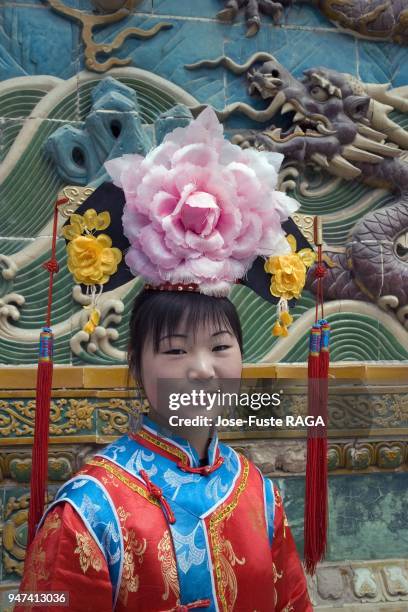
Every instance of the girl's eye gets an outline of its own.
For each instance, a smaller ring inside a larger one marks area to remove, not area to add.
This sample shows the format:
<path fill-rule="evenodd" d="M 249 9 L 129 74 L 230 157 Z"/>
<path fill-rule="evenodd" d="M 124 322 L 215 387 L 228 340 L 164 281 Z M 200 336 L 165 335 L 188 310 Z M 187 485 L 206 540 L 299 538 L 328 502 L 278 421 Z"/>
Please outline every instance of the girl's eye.
<path fill-rule="evenodd" d="M 162 352 L 165 354 L 166 354 L 178 355 L 183 354 L 187 352 L 183 349 L 179 349 L 174 348 L 176 349 L 172 349 Z"/>
<path fill-rule="evenodd" d="M 213 348 L 213 351 L 223 351 L 228 349 L 231 348 L 230 345 L 218 345 Z"/>

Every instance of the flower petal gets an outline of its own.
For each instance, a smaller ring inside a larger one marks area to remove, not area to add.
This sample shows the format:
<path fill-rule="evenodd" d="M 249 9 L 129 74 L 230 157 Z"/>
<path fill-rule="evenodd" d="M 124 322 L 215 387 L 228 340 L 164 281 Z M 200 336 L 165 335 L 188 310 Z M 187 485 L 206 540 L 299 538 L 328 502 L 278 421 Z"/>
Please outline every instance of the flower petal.
<path fill-rule="evenodd" d="M 108 235 L 104 234 L 99 234 L 96 239 L 99 244 L 102 248 L 107 248 L 111 247 L 112 243 L 112 241 L 110 237 Z"/>
<path fill-rule="evenodd" d="M 86 210 L 83 216 L 84 222 L 87 229 L 91 231 L 91 230 L 95 229 L 96 225 L 97 218 L 97 214 L 95 210 L 91 208 Z"/>
<path fill-rule="evenodd" d="M 296 238 L 291 234 L 286 236 L 286 240 L 287 240 L 290 246 L 292 251 L 295 252 L 297 251 L 297 247 Z"/>
<path fill-rule="evenodd" d="M 160 234 L 150 225 L 142 232 L 139 238 L 139 242 L 141 247 L 150 261 L 159 267 L 165 269 L 172 269 L 180 263 L 180 258 L 174 256 L 166 246 L 163 238 L 163 234 Z"/>
<path fill-rule="evenodd" d="M 103 211 L 97 215 L 97 217 L 95 225 L 95 229 L 99 231 L 101 231 L 105 229 L 110 225 L 111 221 L 111 217 L 109 212 L 107 211 Z"/>
<path fill-rule="evenodd" d="M 141 249 L 134 245 L 127 251 L 125 258 L 125 262 L 128 266 L 134 276 L 142 275 L 147 281 L 155 285 L 162 283 L 162 277 L 159 273 L 157 266 L 150 261 L 150 260 Z"/>
<path fill-rule="evenodd" d="M 223 238 L 219 232 L 216 229 L 213 233 L 208 236 L 201 236 L 191 231 L 187 231 L 185 237 L 186 244 L 193 249 L 203 254 L 210 254 L 215 253 L 224 246 L 224 242 Z"/>
<path fill-rule="evenodd" d="M 315 262 L 317 258 L 317 254 L 311 249 L 307 248 L 298 251 L 298 255 L 301 259 L 305 266 L 310 267 Z"/>

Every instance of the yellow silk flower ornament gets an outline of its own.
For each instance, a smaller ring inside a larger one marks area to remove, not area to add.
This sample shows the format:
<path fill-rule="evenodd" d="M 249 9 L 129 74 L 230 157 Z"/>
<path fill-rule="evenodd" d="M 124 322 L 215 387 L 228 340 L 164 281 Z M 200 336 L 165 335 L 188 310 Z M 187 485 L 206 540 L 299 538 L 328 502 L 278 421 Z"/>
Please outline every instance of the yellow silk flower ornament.
<path fill-rule="evenodd" d="M 83 328 L 83 332 L 84 331 L 90 335 L 94 332 L 96 328 L 100 321 L 100 317 L 101 313 L 98 309 L 94 308 L 91 312 L 90 316 L 88 321 Z"/>
<path fill-rule="evenodd" d="M 94 209 L 88 209 L 83 216 L 76 214 L 71 215 L 70 224 L 64 227 L 62 231 L 63 236 L 70 242 L 67 247 L 68 257 L 68 269 L 73 274 L 75 282 L 87 285 L 101 285 L 107 283 L 111 275 L 115 273 L 123 255 L 120 250 L 112 246 L 112 242 L 109 236 L 105 234 L 93 235 L 93 231 L 106 229 L 110 224 L 110 215 L 107 211 L 97 214 Z"/>
<path fill-rule="evenodd" d="M 115 247 L 111 248 L 112 242 L 109 236 L 104 234 L 100 234 L 96 237 L 92 235 L 79 236 L 73 239 L 67 246 L 68 258 L 68 269 L 73 274 L 75 282 L 87 285 L 103 284 L 107 283 L 111 275 L 115 273 L 122 258 L 122 254 L 120 250 Z"/>
<path fill-rule="evenodd" d="M 275 336 L 287 336 L 288 332 L 287 327 L 293 322 L 293 318 L 288 311 L 288 306 L 287 301 L 294 298 L 299 299 L 306 280 L 306 276 L 307 268 L 313 264 L 317 256 L 312 249 L 308 248 L 302 249 L 297 252 L 297 246 L 295 237 L 289 234 L 286 238 L 291 248 L 291 253 L 284 255 L 270 257 L 265 263 L 264 268 L 266 272 L 272 274 L 270 290 L 272 295 L 280 298 L 278 305 L 278 319 L 275 323 L 271 333 Z"/>
<path fill-rule="evenodd" d="M 116 273 L 118 266 L 122 259 L 122 252 L 117 248 L 112 246 L 111 238 L 105 234 L 94 235 L 94 231 L 100 231 L 106 229 L 111 223 L 110 213 L 106 211 L 97 214 L 94 209 L 88 209 L 83 216 L 73 213 L 70 218 L 70 224 L 62 228 L 62 234 L 69 242 L 67 246 L 68 259 L 67 264 L 69 270 L 77 283 L 87 285 L 87 289 L 91 296 L 91 305 L 84 307 L 91 310 L 90 317 L 83 330 L 90 334 L 94 331 L 100 320 L 100 312 L 96 307 L 97 298 L 96 285 L 101 287 L 109 281 L 110 276 Z"/>

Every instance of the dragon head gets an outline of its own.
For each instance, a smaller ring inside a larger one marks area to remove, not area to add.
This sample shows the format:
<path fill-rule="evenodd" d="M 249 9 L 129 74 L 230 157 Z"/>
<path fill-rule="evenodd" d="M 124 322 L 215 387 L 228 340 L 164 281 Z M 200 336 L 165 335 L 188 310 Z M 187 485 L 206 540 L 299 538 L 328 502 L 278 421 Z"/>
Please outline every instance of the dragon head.
<path fill-rule="evenodd" d="M 281 113 L 278 120 L 283 126 L 273 125 L 257 134 L 255 144 L 258 148 L 276 151 L 284 154 L 288 162 L 313 162 L 338 176 L 349 179 L 358 177 L 362 172 L 361 164 L 378 164 L 386 158 L 396 157 L 400 154 L 398 137 L 395 142 L 386 141 L 388 136 L 377 128 L 387 127 L 387 122 L 393 124 L 392 136 L 398 135 L 399 126 L 388 119 L 387 114 L 394 109 L 375 99 L 375 92 L 385 94 L 384 86 L 365 85 L 351 75 L 321 67 L 305 70 L 301 79 L 296 78 L 275 59 L 270 59 L 258 67 L 252 67 L 247 72 L 249 94 L 269 101 L 275 113 Z"/>
<path fill-rule="evenodd" d="M 408 151 L 408 130 L 388 116 L 392 110 L 408 113 L 408 86 L 389 90 L 389 84 L 367 84 L 348 74 L 322 67 L 306 69 L 301 78 L 296 78 L 269 53 L 258 51 L 242 65 L 225 56 L 189 65 L 190 69 L 222 66 L 238 75 L 246 74 L 250 96 L 259 96 L 265 103 L 264 109 L 254 108 L 245 102 L 233 102 L 217 114 L 226 120 L 232 113 L 241 112 L 251 119 L 269 126 L 256 130 L 246 130 L 234 135 L 234 142 L 243 147 L 254 146 L 259 149 L 280 152 L 285 156 L 284 167 L 280 174 L 283 188 L 293 188 L 293 181 L 285 179 L 289 176 L 302 176 L 296 167 L 309 164 L 320 167 L 332 174 L 343 178 L 360 180 L 400 193 L 393 203 L 377 209 L 373 200 L 364 202 L 364 210 L 368 207 L 373 209 L 361 217 L 350 232 L 344 250 L 336 248 L 330 258 L 333 264 L 325 280 L 325 299 L 359 299 L 376 301 L 382 308 L 394 310 L 399 320 L 405 325 L 408 308 L 408 166 L 404 149 Z M 309 274 L 310 286 L 313 287 L 313 274 Z M 333 186 L 339 181 L 327 181 Z M 354 206 L 353 215 L 359 212 Z M 288 172 L 295 169 L 297 174 Z"/>

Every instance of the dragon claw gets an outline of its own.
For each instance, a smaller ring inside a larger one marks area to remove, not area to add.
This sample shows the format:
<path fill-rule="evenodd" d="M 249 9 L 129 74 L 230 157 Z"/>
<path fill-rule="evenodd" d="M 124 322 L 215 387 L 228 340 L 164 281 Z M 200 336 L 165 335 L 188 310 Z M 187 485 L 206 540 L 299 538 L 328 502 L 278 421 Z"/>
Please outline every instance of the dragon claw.
<path fill-rule="evenodd" d="M 272 16 L 274 24 L 276 25 L 280 24 L 283 14 L 283 7 L 280 3 L 279 5 L 279 9 L 278 7 Z"/>
<path fill-rule="evenodd" d="M 283 13 L 283 5 L 288 3 L 288 0 L 282 0 L 282 2 L 276 2 L 273 0 L 225 0 L 225 7 L 217 13 L 217 18 L 224 23 L 232 23 L 235 19 L 241 9 L 245 9 L 247 29 L 246 37 L 251 37 L 257 34 L 261 26 L 261 21 L 260 14 L 262 13 L 271 16 L 275 25 L 280 23 Z"/>
<path fill-rule="evenodd" d="M 233 8 L 229 8 L 227 7 L 217 13 L 216 17 L 221 21 L 227 23 L 232 23 L 236 17 L 238 12 L 238 10 Z"/>
<path fill-rule="evenodd" d="M 247 20 L 247 28 L 246 37 L 248 38 L 253 36 L 257 34 L 260 28 L 261 24 L 261 22 L 259 16 L 254 16 L 248 19 Z"/>

